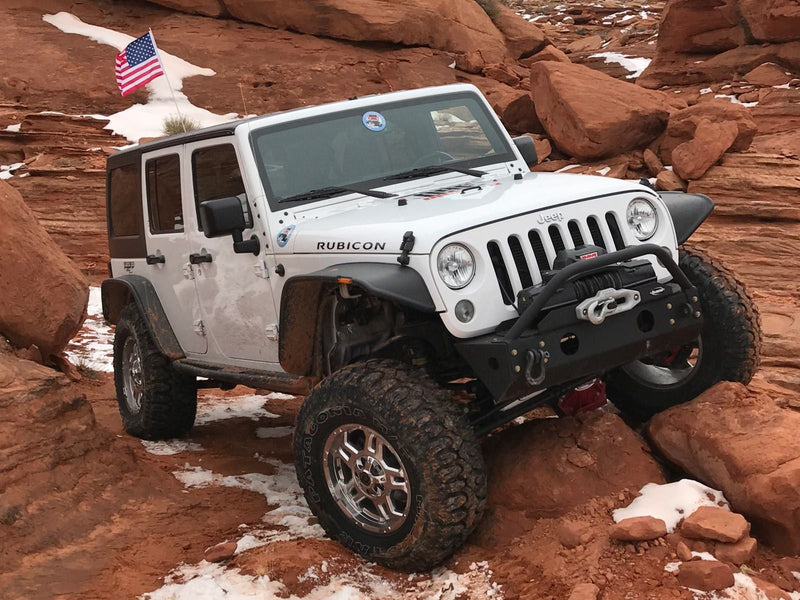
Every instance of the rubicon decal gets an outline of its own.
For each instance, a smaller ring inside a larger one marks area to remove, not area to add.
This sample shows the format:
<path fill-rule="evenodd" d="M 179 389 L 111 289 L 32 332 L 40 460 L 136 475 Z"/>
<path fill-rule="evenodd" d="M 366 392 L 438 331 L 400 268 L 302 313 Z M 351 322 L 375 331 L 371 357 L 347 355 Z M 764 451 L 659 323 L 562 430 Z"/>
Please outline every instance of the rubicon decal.
<path fill-rule="evenodd" d="M 380 250 L 385 250 L 386 246 L 386 242 L 360 241 L 344 242 L 346 241 L 340 241 L 336 242 L 317 242 L 316 250 L 327 251 L 338 251 L 353 250 L 357 251 Z"/>

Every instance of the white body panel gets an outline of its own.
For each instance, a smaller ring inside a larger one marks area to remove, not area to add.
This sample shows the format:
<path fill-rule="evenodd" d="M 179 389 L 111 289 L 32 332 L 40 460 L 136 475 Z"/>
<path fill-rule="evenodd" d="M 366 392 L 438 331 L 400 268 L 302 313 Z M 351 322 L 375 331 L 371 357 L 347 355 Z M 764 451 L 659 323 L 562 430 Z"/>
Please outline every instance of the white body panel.
<path fill-rule="evenodd" d="M 515 265 L 507 243 L 509 235 L 519 235 L 525 259 L 534 273 L 535 257 L 531 244 L 525 241 L 530 230 L 545 232 L 550 225 L 558 227 L 567 249 L 574 246 L 566 224 L 576 219 L 585 243 L 593 243 L 585 219 L 595 215 L 608 250 L 614 250 L 604 214 L 613 212 L 626 245 L 638 244 L 626 225 L 625 208 L 633 197 L 646 197 L 658 208 L 659 228 L 649 242 L 668 248 L 677 260 L 676 236 L 667 208 L 654 191 L 635 182 L 580 175 L 529 172 L 513 142 L 475 86 L 456 85 L 387 94 L 289 111 L 243 122 L 235 128 L 234 135 L 184 145 L 184 212 L 190 252 L 210 251 L 214 262 L 195 268 L 199 302 L 191 303 L 186 295 L 172 294 L 168 314 L 184 329 L 199 305 L 208 336 L 208 348 L 197 352 L 184 345 L 188 355 L 201 362 L 278 369 L 277 342 L 267 338 L 266 329 L 280 321 L 278 311 L 285 282 L 293 276 L 307 274 L 338 263 L 357 262 L 396 263 L 403 234 L 412 230 L 416 240 L 408 267 L 420 274 L 448 331 L 458 339 L 492 332 L 500 323 L 516 316 L 515 309 L 503 301 L 487 248 L 489 242 L 497 242 L 507 266 Z M 397 196 L 381 200 L 354 193 L 271 211 L 251 147 L 250 134 L 256 129 L 354 108 L 374 109 L 384 103 L 463 91 L 475 92 L 497 121 L 517 159 L 479 168 L 487 173 L 480 178 L 453 172 L 383 186 L 379 189 Z M 255 226 L 243 236 L 258 235 L 262 248 L 260 255 L 233 254 L 231 237 L 208 239 L 198 230 L 191 187 L 190 153 L 195 147 L 234 142 Z M 436 269 L 437 252 L 447 243 L 458 242 L 468 247 L 476 260 L 476 274 L 472 282 L 460 290 L 452 290 L 443 283 Z M 467 297 L 475 304 L 475 316 L 467 325 L 458 321 L 452 312 L 456 302 Z M 514 296 L 523 286 L 519 275 L 509 267 Z M 650 256 L 660 281 L 669 280 L 669 274 Z M 148 276 L 149 271 L 136 260 L 133 271 Z M 544 244 L 549 260 L 556 254 L 552 244 Z M 434 198 L 424 198 L 419 193 L 443 190 Z M 157 283 L 159 297 L 172 284 Z M 122 259 L 113 260 L 115 273 L 121 272 Z M 286 271 L 283 277 L 274 272 L 279 264 Z M 542 283 L 537 271 L 533 283 Z"/>

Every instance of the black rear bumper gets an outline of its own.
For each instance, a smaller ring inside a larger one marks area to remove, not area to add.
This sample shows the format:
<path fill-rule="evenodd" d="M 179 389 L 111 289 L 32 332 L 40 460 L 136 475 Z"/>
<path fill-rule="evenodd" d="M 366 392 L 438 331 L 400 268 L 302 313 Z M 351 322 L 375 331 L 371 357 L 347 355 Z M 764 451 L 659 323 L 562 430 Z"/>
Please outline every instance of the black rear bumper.
<path fill-rule="evenodd" d="M 572 264 L 559 271 L 536 295 L 527 309 L 508 327 L 502 327 L 492 334 L 457 342 L 455 346 L 497 402 L 519 398 L 540 390 L 599 375 L 630 362 L 689 343 L 698 336 L 702 327 L 702 316 L 697 292 L 673 259 L 669 251 L 653 244 L 644 244 Z M 576 303 L 565 305 L 552 302 L 573 281 L 645 255 L 655 255 L 674 277 L 670 283 L 660 284 L 651 278 L 637 285 L 626 287 L 637 295 L 637 304 L 627 311 L 608 316 L 600 325 L 576 316 Z"/>

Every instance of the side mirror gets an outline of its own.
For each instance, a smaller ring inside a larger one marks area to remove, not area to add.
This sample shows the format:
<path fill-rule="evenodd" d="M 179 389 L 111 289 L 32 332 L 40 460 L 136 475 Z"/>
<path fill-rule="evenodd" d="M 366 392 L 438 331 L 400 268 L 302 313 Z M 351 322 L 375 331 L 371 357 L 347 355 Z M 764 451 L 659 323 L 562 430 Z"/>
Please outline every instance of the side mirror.
<path fill-rule="evenodd" d="M 204 233 L 207 238 L 213 238 L 231 235 L 234 241 L 233 246 L 235 253 L 247 253 L 260 254 L 260 242 L 258 237 L 253 234 L 249 240 L 243 240 L 242 233 L 247 226 L 241 202 L 237 197 L 227 197 L 219 199 L 208 200 L 200 203 L 199 208 L 200 218 Z"/>
<path fill-rule="evenodd" d="M 522 156 L 528 166 L 532 167 L 539 163 L 535 145 L 533 139 L 529 136 L 521 136 L 519 137 L 513 138 L 513 142 Z"/>

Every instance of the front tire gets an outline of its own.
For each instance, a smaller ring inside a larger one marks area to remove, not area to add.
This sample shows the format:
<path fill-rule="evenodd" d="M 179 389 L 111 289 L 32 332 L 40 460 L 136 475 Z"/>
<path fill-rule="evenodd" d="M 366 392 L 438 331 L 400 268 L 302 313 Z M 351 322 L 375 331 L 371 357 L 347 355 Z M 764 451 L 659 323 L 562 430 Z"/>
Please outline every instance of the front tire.
<path fill-rule="evenodd" d="M 704 319 L 702 331 L 696 344 L 679 349 L 663 358 L 647 361 L 636 361 L 609 374 L 607 381 L 608 396 L 615 405 L 631 417 L 643 421 L 672 406 L 689 401 L 719 381 L 749 382 L 759 365 L 762 339 L 758 309 L 742 284 L 733 273 L 698 249 L 686 246 L 680 248 L 680 267 L 698 291 Z"/>
<path fill-rule="evenodd" d="M 472 429 L 459 407 L 428 378 L 424 371 L 394 360 L 370 360 L 345 367 L 328 377 L 308 396 L 298 415 L 294 441 L 296 471 L 309 505 L 328 535 L 362 556 L 391 568 L 409 571 L 425 571 L 439 564 L 459 548 L 481 518 L 486 498 L 485 468 L 480 448 Z"/>
<path fill-rule="evenodd" d="M 115 330 L 113 363 L 115 384 L 120 413 L 125 431 L 131 435 L 148 440 L 162 440 L 184 436 L 191 430 L 195 418 L 197 402 L 196 378 L 175 371 L 168 358 L 161 353 L 149 333 L 147 326 L 136 305 L 130 303 L 121 311 Z"/>

